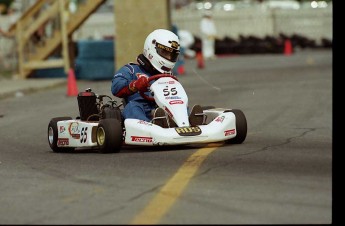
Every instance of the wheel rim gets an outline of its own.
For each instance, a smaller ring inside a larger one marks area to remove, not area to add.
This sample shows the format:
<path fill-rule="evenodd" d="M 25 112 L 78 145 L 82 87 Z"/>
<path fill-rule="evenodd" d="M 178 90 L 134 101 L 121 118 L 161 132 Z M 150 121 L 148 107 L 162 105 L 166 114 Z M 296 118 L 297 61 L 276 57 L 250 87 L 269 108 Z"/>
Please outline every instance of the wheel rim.
<path fill-rule="evenodd" d="M 99 145 L 103 145 L 105 141 L 105 132 L 103 128 L 101 127 L 99 127 L 97 131 L 97 141 Z"/>
<path fill-rule="evenodd" d="M 50 144 L 53 144 L 54 136 L 54 132 L 52 127 L 49 127 L 48 132 L 48 139 Z"/>

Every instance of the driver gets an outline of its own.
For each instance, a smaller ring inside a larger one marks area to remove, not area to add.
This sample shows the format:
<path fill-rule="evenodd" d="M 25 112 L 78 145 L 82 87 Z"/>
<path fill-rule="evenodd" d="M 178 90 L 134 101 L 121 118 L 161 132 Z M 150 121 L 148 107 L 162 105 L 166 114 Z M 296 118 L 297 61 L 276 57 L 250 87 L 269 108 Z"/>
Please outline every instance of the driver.
<path fill-rule="evenodd" d="M 149 95 L 148 88 L 148 77 L 159 74 L 168 74 L 172 75 L 172 70 L 179 56 L 180 50 L 179 38 L 171 31 L 163 29 L 157 29 L 150 33 L 145 40 L 143 53 L 138 55 L 137 59 L 137 63 L 129 63 L 120 68 L 115 74 L 112 80 L 111 91 L 113 95 L 120 98 L 124 98 L 126 104 L 122 112 L 123 119 L 131 118 L 143 120 L 149 122 L 151 122 L 164 128 L 169 128 L 165 111 L 161 108 L 155 108 L 158 106 L 154 103 L 144 99 L 138 92 L 145 92 L 146 95 Z M 193 125 L 202 123 L 199 117 L 194 114 L 202 113 L 202 109 L 200 105 L 194 105 L 190 115 L 190 123 Z"/>

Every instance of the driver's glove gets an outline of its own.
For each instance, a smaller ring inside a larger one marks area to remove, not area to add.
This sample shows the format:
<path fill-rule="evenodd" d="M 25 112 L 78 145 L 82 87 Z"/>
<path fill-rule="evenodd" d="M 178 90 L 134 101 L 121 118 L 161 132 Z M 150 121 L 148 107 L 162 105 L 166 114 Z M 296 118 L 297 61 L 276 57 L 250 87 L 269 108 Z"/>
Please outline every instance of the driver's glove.
<path fill-rule="evenodd" d="M 142 92 L 146 92 L 149 85 L 148 78 L 145 76 L 141 76 L 136 80 L 132 81 L 129 85 L 129 89 L 133 92 L 137 92 L 138 91 Z"/>

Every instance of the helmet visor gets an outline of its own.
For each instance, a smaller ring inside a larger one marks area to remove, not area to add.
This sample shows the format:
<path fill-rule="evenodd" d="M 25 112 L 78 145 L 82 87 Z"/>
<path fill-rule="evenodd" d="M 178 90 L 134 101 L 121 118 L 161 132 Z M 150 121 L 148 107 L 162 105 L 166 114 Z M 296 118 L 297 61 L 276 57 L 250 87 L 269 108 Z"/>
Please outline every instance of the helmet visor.
<path fill-rule="evenodd" d="M 159 43 L 156 43 L 156 50 L 159 55 L 164 58 L 172 62 L 176 62 L 178 58 L 180 51 L 176 49 L 163 45 Z"/>

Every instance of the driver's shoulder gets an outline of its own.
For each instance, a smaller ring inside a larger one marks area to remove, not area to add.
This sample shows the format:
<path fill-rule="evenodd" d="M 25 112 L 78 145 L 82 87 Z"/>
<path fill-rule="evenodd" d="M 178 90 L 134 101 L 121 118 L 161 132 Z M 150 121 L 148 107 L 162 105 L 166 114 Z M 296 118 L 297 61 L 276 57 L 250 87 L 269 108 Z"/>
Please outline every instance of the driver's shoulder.
<path fill-rule="evenodd" d="M 140 65 L 133 63 L 129 63 L 125 65 L 124 65 L 122 69 L 128 73 L 132 75 L 134 75 L 138 73 L 144 74 L 148 74 L 140 67 Z"/>

